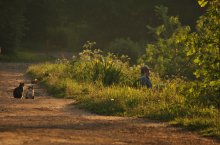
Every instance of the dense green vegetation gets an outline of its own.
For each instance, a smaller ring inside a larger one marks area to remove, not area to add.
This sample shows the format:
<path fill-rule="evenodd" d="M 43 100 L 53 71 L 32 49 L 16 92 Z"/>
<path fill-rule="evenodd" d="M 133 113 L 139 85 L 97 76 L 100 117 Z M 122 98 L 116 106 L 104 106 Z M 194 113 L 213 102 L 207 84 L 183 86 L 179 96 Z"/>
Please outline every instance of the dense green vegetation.
<path fill-rule="evenodd" d="M 148 28 L 153 34 L 156 40 L 155 42 L 149 43 L 147 45 L 146 52 L 143 57 L 139 60 L 148 64 L 152 67 L 153 67 L 155 71 L 160 73 L 161 76 L 171 75 L 190 76 L 190 72 L 192 72 L 191 68 L 187 66 L 187 70 L 184 70 L 183 65 L 189 60 L 186 56 L 187 46 L 186 47 L 187 40 L 189 36 L 190 31 L 190 27 L 188 26 L 182 26 L 180 21 L 178 17 L 170 16 L 168 16 L 168 8 L 163 6 L 156 6 L 156 12 L 159 17 L 159 18 L 163 20 L 163 23 L 155 28 L 151 27 L 152 26 L 147 26 Z"/>

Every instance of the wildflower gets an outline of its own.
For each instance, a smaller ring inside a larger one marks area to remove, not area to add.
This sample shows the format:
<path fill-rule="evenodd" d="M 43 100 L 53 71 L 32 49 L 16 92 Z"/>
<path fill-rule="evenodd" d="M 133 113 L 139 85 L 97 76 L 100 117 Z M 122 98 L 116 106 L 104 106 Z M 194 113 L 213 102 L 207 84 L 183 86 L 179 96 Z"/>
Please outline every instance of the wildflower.
<path fill-rule="evenodd" d="M 113 97 L 111 100 L 112 101 L 114 101 Z"/>

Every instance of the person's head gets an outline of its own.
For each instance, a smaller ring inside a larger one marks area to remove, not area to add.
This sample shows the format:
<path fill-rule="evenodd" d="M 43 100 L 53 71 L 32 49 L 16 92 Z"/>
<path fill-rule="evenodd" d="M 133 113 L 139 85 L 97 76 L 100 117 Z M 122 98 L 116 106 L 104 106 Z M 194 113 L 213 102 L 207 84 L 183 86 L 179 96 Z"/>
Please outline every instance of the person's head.
<path fill-rule="evenodd" d="M 141 74 L 144 75 L 144 74 L 148 76 L 150 75 L 150 71 L 149 67 L 145 65 L 146 66 L 141 67 Z"/>
<path fill-rule="evenodd" d="M 24 87 L 24 83 L 22 82 L 20 82 L 19 86 L 22 87 Z"/>

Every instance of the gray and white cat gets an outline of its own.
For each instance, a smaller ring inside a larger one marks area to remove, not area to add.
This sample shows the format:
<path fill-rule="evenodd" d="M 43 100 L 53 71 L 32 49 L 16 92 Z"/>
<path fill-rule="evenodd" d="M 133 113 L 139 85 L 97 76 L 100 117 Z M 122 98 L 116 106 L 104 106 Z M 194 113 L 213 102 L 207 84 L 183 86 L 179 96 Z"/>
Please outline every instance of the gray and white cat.
<path fill-rule="evenodd" d="M 25 99 L 34 99 L 34 87 L 33 86 L 29 86 L 27 90 L 25 95 Z"/>

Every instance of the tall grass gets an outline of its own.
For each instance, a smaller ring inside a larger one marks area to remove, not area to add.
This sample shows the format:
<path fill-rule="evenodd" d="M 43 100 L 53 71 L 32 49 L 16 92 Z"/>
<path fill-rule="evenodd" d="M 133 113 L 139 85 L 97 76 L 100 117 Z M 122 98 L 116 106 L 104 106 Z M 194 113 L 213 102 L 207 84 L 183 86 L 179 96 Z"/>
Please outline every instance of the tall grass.
<path fill-rule="evenodd" d="M 139 75 L 140 66 L 129 66 L 126 60 L 126 57 L 117 57 L 112 54 L 108 54 L 107 56 L 103 56 L 99 50 L 92 51 L 90 50 L 86 50 L 80 54 L 79 57 L 72 60 L 59 60 L 54 63 L 46 63 L 32 66 L 28 69 L 28 73 L 34 77 L 38 78 L 43 83 L 47 86 L 49 91 L 56 97 L 69 98 L 75 99 L 77 103 L 76 104 L 81 108 L 87 109 L 98 114 L 111 115 L 129 116 L 144 117 L 166 121 L 169 121 L 171 124 L 185 126 L 190 129 L 197 131 L 203 135 L 220 137 L 220 117 L 218 109 L 211 105 L 205 105 L 197 102 L 198 98 L 193 99 L 188 96 L 184 95 L 185 87 L 189 83 L 181 79 L 177 78 L 171 81 L 167 80 L 162 80 L 157 74 L 151 73 L 151 80 L 154 85 L 152 89 L 135 85 Z"/>

